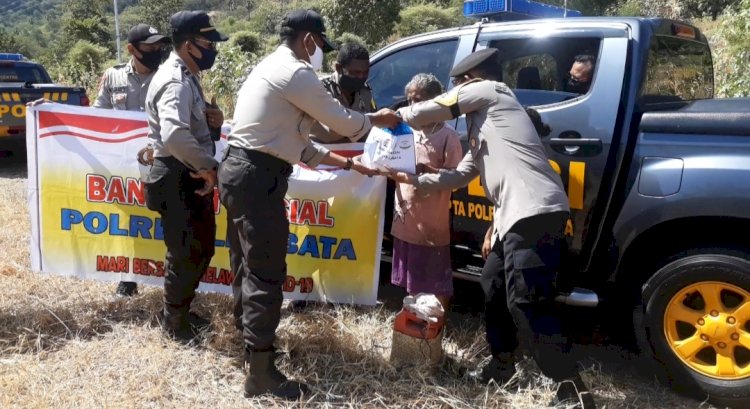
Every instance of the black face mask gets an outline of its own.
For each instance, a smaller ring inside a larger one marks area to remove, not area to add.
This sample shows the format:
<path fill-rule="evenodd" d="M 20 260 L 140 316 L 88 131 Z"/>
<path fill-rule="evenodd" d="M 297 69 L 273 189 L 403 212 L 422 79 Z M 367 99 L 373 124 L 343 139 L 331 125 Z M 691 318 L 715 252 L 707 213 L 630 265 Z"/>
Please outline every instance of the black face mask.
<path fill-rule="evenodd" d="M 572 78 L 569 78 L 565 86 L 565 90 L 568 92 L 582 94 L 586 94 L 590 87 L 590 83 L 578 81 Z"/>
<path fill-rule="evenodd" d="M 347 91 L 352 92 L 356 92 L 360 90 L 365 87 L 366 79 L 362 78 L 352 77 L 345 74 L 341 74 L 339 80 L 339 84 L 341 88 Z"/>
<path fill-rule="evenodd" d="M 141 58 L 136 58 L 138 61 L 150 70 L 153 71 L 157 70 L 160 64 L 164 61 L 167 54 L 168 53 L 163 50 L 152 51 L 146 52 L 138 50 L 141 54 Z"/>
<path fill-rule="evenodd" d="M 204 48 L 194 42 L 192 43 L 202 52 L 202 58 L 198 59 L 191 55 L 196 64 L 201 71 L 211 69 L 219 52 L 216 49 Z"/>

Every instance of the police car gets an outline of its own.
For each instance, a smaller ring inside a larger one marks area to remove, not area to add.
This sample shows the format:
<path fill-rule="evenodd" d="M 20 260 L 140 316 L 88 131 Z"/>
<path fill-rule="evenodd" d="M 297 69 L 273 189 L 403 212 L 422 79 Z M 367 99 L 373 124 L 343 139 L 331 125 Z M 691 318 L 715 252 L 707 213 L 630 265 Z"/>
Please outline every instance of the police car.
<path fill-rule="evenodd" d="M 67 87 L 54 84 L 46 70 L 39 64 L 29 61 L 22 54 L 0 53 L 0 147 L 9 148 L 18 148 L 14 142 L 23 142 L 25 138 L 25 127 L 26 103 L 42 98 L 55 102 L 76 105 L 89 106 L 89 100 L 83 87 Z"/>
<path fill-rule="evenodd" d="M 524 0 L 490 1 L 465 1 L 465 14 L 482 18 L 477 24 L 422 34 L 395 42 L 372 54 L 369 82 L 378 106 L 390 106 L 404 98 L 404 85 L 417 73 L 433 73 L 450 89 L 449 73 L 453 66 L 473 51 L 494 47 L 500 51 L 497 76 L 512 89 L 522 104 L 536 109 L 552 133 L 541 137 L 554 170 L 559 173 L 568 193 L 571 213 L 566 232 L 569 248 L 558 281 L 563 286 L 593 289 L 603 302 L 598 303 L 605 329 L 636 337 L 651 366 L 649 370 L 671 385 L 716 404 L 743 407 L 750 405 L 750 248 L 745 232 L 750 231 L 750 126 L 750 99 L 713 99 L 714 85 L 712 57 L 706 37 L 695 27 L 683 22 L 657 18 L 581 17 L 575 12 Z M 477 281 L 482 263 L 480 249 L 494 211 L 478 179 L 465 188 L 454 191 L 451 209 L 454 277 Z M 585 87 L 571 87 L 572 67 L 579 60 L 594 61 L 591 82 Z M 466 123 L 462 117 L 452 121 L 466 146 Z M 564 299 L 568 303 L 596 304 L 596 298 Z"/>

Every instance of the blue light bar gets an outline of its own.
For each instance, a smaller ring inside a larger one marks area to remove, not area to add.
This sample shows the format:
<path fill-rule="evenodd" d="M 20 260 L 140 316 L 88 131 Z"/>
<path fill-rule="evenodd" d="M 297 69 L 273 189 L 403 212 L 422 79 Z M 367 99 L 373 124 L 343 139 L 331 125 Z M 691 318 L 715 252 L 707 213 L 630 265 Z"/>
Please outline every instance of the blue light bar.
<path fill-rule="evenodd" d="M 0 61 L 21 61 L 25 60 L 25 58 L 22 54 L 14 53 L 0 53 Z"/>
<path fill-rule="evenodd" d="M 517 19 L 540 18 L 571 17 L 577 17 L 582 15 L 580 11 L 568 9 L 561 7 L 528 0 L 466 0 L 463 4 L 463 12 L 466 17 L 496 17 L 499 19 Z"/>

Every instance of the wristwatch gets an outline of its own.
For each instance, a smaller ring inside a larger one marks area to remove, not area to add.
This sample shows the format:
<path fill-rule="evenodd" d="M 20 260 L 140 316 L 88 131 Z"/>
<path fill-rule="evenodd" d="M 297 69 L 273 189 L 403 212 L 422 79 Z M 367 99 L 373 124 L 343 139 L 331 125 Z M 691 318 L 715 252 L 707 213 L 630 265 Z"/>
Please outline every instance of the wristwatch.
<path fill-rule="evenodd" d="M 351 169 L 354 163 L 354 161 L 349 157 L 346 158 L 346 163 L 343 169 L 348 171 L 349 170 Z"/>

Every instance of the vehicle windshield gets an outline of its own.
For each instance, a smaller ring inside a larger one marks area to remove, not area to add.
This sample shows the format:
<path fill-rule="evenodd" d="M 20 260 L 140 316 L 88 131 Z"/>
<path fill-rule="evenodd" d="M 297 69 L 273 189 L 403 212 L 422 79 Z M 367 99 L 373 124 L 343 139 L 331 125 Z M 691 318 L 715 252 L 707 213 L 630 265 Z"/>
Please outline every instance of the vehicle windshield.
<path fill-rule="evenodd" d="M 46 72 L 36 67 L 3 66 L 0 66 L 0 82 L 28 82 L 36 84 L 51 83 L 50 79 Z"/>

